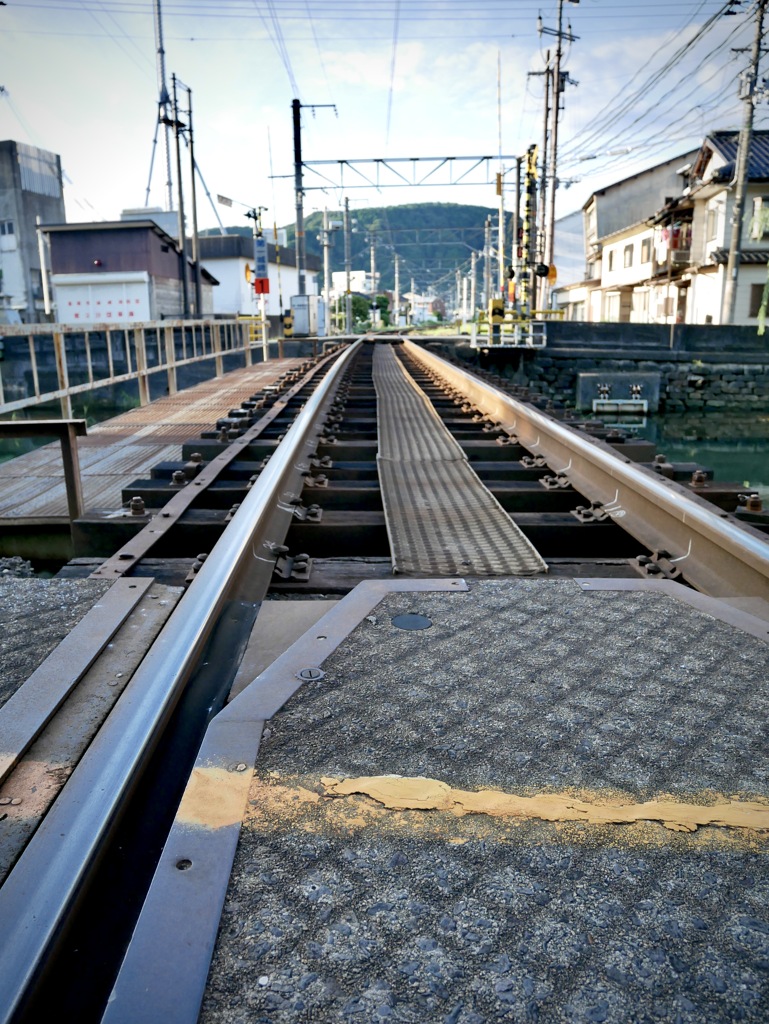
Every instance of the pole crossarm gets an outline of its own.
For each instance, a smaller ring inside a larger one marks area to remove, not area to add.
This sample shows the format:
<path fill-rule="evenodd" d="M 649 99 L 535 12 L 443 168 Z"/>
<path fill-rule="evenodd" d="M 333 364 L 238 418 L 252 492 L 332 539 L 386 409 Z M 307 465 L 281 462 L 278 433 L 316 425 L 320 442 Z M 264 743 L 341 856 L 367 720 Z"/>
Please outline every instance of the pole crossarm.
<path fill-rule="evenodd" d="M 481 155 L 477 156 L 457 156 L 366 158 L 303 161 L 303 166 L 329 183 L 325 185 L 304 186 L 306 190 L 322 190 L 331 187 L 342 189 L 373 187 L 378 189 L 400 187 L 411 187 L 425 185 L 440 187 L 461 185 L 484 185 L 492 183 L 494 179 L 490 172 L 491 162 L 516 161 L 516 156 Z M 349 185 L 345 180 L 345 169 L 352 172 L 368 184 Z M 410 178 L 395 167 L 396 164 L 411 164 L 412 170 Z M 471 165 L 456 178 L 455 169 L 462 164 Z M 481 176 L 472 174 L 480 168 L 484 171 Z M 337 176 L 333 176 L 330 168 L 336 168 Z M 318 171 L 321 166 L 325 172 Z"/>

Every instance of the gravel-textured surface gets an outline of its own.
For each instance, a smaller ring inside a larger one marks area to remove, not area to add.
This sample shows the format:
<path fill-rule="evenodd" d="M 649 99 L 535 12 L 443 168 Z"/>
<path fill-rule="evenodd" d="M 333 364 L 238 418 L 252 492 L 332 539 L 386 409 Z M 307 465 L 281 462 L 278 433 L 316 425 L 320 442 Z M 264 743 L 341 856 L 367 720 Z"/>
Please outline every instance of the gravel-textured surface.
<path fill-rule="evenodd" d="M 110 585 L 109 581 L 20 578 L 0 578 L 0 707 L 5 703 L 85 615 Z"/>
<path fill-rule="evenodd" d="M 264 763 L 281 771 L 350 776 L 372 774 L 428 775 L 458 787 L 493 785 L 522 791 L 571 786 L 611 787 L 646 796 L 661 792 L 692 792 L 713 787 L 723 792 L 766 793 L 767 783 L 766 709 L 769 704 L 769 646 L 662 594 L 609 592 L 583 593 L 571 580 L 476 582 L 471 594 L 401 594 L 390 597 L 323 666 L 326 674 L 321 687 L 302 689 L 271 723 L 272 737 L 263 749 Z M 434 623 L 425 631 L 395 629 L 390 618 L 405 611 L 423 614 Z"/>
<path fill-rule="evenodd" d="M 769 681 L 766 645 L 660 594 L 584 593 L 568 579 L 476 582 L 469 594 L 393 595 L 324 663 L 325 679 L 300 691 L 268 725 L 241 838 L 201 1018 L 205 1024 L 386 1021 L 480 1024 L 493 1021 L 677 1022 L 766 1021 L 769 1017 L 769 886 L 765 840 L 760 834 L 707 827 L 685 836 L 656 825 L 604 826 L 511 821 L 433 811 L 391 811 L 364 797 L 342 800 L 325 797 L 321 776 L 427 775 L 464 790 L 489 786 L 520 793 L 585 789 L 609 799 L 638 799 L 666 793 L 706 803 L 714 792 L 766 798 L 769 765 L 765 721 Z M 391 617 L 406 612 L 422 614 L 434 624 L 424 631 L 398 630 Z"/>

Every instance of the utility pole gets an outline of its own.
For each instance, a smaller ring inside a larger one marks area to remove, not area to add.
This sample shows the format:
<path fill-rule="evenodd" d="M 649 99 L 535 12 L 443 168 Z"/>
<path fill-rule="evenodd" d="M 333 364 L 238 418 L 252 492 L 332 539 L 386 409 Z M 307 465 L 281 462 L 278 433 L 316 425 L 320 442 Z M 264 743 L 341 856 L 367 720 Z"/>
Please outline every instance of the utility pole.
<path fill-rule="evenodd" d="M 345 334 L 352 334 L 352 306 L 351 283 L 351 240 L 349 206 L 349 198 L 345 196 L 344 207 L 344 244 L 346 283 L 345 300 Z"/>
<path fill-rule="evenodd" d="M 505 212 L 503 187 L 504 175 L 504 168 L 502 168 L 499 177 L 499 214 L 498 237 L 498 289 L 500 294 L 504 291 L 505 272 Z"/>
<path fill-rule="evenodd" d="M 306 295 L 306 255 L 303 214 L 303 190 L 302 167 L 301 130 L 301 102 L 295 98 L 292 102 L 293 134 L 294 146 L 294 171 L 296 220 L 295 235 L 296 262 L 298 281 L 298 295 Z"/>
<path fill-rule="evenodd" d="M 546 232 L 545 218 L 547 206 L 547 177 L 548 143 L 550 136 L 550 126 L 551 103 L 550 99 L 553 74 L 551 63 L 551 52 L 548 48 L 545 58 L 545 70 L 536 72 L 528 72 L 529 77 L 544 76 L 545 83 L 544 98 L 544 110 L 542 134 L 539 191 L 539 201 L 538 212 L 539 216 L 538 233 L 538 240 L 543 249 Z M 541 16 L 538 20 L 538 30 L 540 35 L 546 31 L 542 26 Z M 534 298 L 534 305 L 539 304 L 540 300 L 538 295 Z M 535 244 L 534 248 L 539 250 L 539 245 Z M 545 287 L 541 284 L 539 288 Z"/>
<path fill-rule="evenodd" d="M 202 303 L 202 281 L 199 251 L 199 241 L 196 194 L 196 168 L 194 154 L 192 101 L 192 91 L 189 87 L 185 86 L 188 96 L 188 133 L 190 164 L 191 184 L 192 220 L 192 258 L 194 269 L 195 303 L 195 314 L 197 318 L 202 318 L 203 314 Z"/>
<path fill-rule="evenodd" d="M 306 295 L 306 244 L 303 215 L 303 169 L 301 135 L 301 107 L 310 107 L 314 114 L 315 109 L 322 107 L 332 107 L 336 111 L 335 104 L 301 104 L 300 100 L 295 98 L 292 102 L 292 111 L 294 154 L 294 172 L 296 223 L 296 261 L 298 281 L 298 295 Z"/>
<path fill-rule="evenodd" d="M 411 295 L 410 312 L 409 319 L 411 324 L 415 323 L 414 319 L 415 307 L 416 303 L 415 300 L 416 296 L 415 287 L 415 281 L 414 277 L 411 277 Z"/>
<path fill-rule="evenodd" d="M 157 61 L 159 97 L 158 110 L 158 123 L 164 125 L 164 132 L 166 167 L 166 210 L 170 212 L 173 208 L 173 193 L 171 164 L 170 123 L 168 108 L 170 99 L 166 83 L 165 52 L 163 41 L 162 14 L 160 0 L 154 0 L 154 21 Z"/>
<path fill-rule="evenodd" d="M 513 213 L 513 232 L 511 259 L 516 281 L 516 306 L 520 305 L 519 298 L 519 285 L 521 273 L 520 245 L 521 241 L 520 218 L 521 176 L 522 157 L 516 157 L 516 174 L 515 201 Z"/>
<path fill-rule="evenodd" d="M 764 17 L 768 0 L 758 0 L 756 11 L 756 21 L 750 68 L 741 77 L 741 96 L 744 106 L 743 121 L 739 138 L 734 179 L 735 191 L 731 235 L 724 287 L 721 322 L 728 325 L 734 322 L 741 247 L 742 226 L 749 173 L 749 161 L 755 104 L 759 97 L 757 85 Z"/>
<path fill-rule="evenodd" d="M 484 250 L 483 254 L 484 258 L 484 303 L 487 307 L 491 297 L 491 216 L 488 216 L 485 223 L 484 246 Z"/>
<path fill-rule="evenodd" d="M 322 239 L 323 255 L 324 277 L 324 295 L 327 306 L 329 320 L 330 322 L 330 300 L 331 284 L 330 261 L 330 249 L 331 245 L 328 213 L 328 209 L 324 207 L 323 218 Z M 333 333 L 330 329 L 328 333 Z"/>
<path fill-rule="evenodd" d="M 456 298 L 456 307 L 457 313 L 461 318 L 462 302 L 462 277 L 460 269 L 456 267 L 455 274 Z"/>
<path fill-rule="evenodd" d="M 399 319 L 399 287 L 400 283 L 399 276 L 399 266 L 400 258 L 397 252 L 394 256 L 394 283 L 393 306 L 393 311 L 395 320 L 394 325 L 396 328 L 400 326 Z"/>
<path fill-rule="evenodd" d="M 471 256 L 470 287 L 470 319 L 474 322 L 476 318 L 477 300 L 477 274 L 476 269 L 477 255 L 476 251 L 472 251 Z"/>
<path fill-rule="evenodd" d="M 370 288 L 372 299 L 376 297 L 377 290 L 376 285 L 376 239 L 375 232 L 372 231 L 369 236 L 370 248 Z"/>
<path fill-rule="evenodd" d="M 563 41 L 573 42 L 580 38 L 572 34 L 570 23 L 564 32 L 563 25 L 563 7 L 565 0 L 558 0 L 558 17 L 556 30 L 543 27 L 540 17 L 538 24 L 540 34 L 547 34 L 556 36 L 556 47 L 555 62 L 552 74 L 552 91 L 553 95 L 551 117 L 549 172 L 551 183 L 549 194 L 549 214 L 547 218 L 547 229 L 544 244 L 543 262 L 549 267 L 553 265 L 554 257 L 555 219 L 556 191 L 558 186 L 557 169 L 559 121 L 561 98 L 567 83 L 576 84 L 561 68 L 563 56 Z M 580 0 L 566 0 L 576 5 Z M 547 294 L 546 285 L 542 293 Z"/>
<path fill-rule="evenodd" d="M 189 318 L 190 312 L 188 274 L 185 219 L 180 144 L 181 130 L 184 126 L 179 118 L 179 113 L 176 74 L 172 75 L 173 123 L 175 139 L 176 161 L 178 192 L 178 226 L 181 264 L 182 296 L 182 315 L 184 319 Z"/>

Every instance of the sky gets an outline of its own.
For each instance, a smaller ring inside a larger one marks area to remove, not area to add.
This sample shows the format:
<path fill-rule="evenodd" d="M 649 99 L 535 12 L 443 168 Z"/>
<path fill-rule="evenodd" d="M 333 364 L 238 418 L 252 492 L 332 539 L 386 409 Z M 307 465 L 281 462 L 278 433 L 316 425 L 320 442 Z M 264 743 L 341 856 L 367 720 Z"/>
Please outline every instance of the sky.
<path fill-rule="evenodd" d="M 546 52 L 556 50 L 557 0 L 162 0 L 162 18 L 168 86 L 173 72 L 193 94 L 195 156 L 212 203 L 198 182 L 199 227 L 243 223 L 247 207 L 265 206 L 265 224 L 294 222 L 291 102 L 301 100 L 304 161 L 396 158 L 494 156 L 487 184 L 485 165 L 475 171 L 475 185 L 339 189 L 336 165 L 306 171 L 305 211 L 339 208 L 347 194 L 352 208 L 420 202 L 455 202 L 497 207 L 493 179 L 500 157 L 515 157 L 542 140 Z M 569 75 L 560 122 L 557 209 L 559 217 L 580 209 L 593 191 L 698 146 L 708 130 L 738 128 L 742 117 L 737 78 L 748 63 L 755 22 L 755 1 L 693 0 L 563 0 L 563 23 L 574 39 L 565 41 L 562 67 Z M 159 95 L 153 0 L 8 0 L 0 11 L 0 138 L 27 142 L 62 155 L 68 221 L 116 219 L 124 207 L 166 206 L 164 141 L 160 135 L 150 176 Z M 756 127 L 767 126 L 768 106 L 762 102 L 756 109 Z M 515 185 L 510 159 L 505 162 L 506 190 Z M 411 181 L 412 164 L 392 164 Z M 366 183 L 353 172 L 346 172 L 345 184 Z M 230 209 L 216 202 L 218 194 L 236 201 Z M 471 167 L 458 163 L 455 178 Z"/>

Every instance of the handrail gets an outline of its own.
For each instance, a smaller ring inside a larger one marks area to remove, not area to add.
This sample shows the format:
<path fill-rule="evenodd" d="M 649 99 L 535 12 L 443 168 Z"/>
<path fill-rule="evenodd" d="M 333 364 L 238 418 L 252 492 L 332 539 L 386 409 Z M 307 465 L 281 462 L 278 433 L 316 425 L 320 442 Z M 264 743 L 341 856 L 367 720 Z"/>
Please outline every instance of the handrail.
<path fill-rule="evenodd" d="M 622 457 L 610 446 L 566 426 L 541 411 L 519 401 L 410 341 L 404 342 L 410 354 L 458 388 L 508 432 L 516 434 L 523 446 L 544 456 L 552 471 L 565 474 L 576 491 L 605 506 L 608 514 L 650 551 L 666 549 L 680 566 L 688 582 L 707 595 L 727 600 L 759 617 L 769 620 L 769 543 L 762 533 L 737 521 L 679 485 Z"/>
<path fill-rule="evenodd" d="M 82 325 L 61 324 L 3 325 L 0 329 L 0 339 L 26 338 L 31 392 L 10 398 L 10 390 L 20 391 L 20 381 L 4 380 L 0 371 L 0 416 L 46 402 L 60 401 L 64 419 L 72 419 L 72 397 L 99 388 L 134 380 L 138 382 L 140 405 L 150 402 L 149 380 L 154 374 L 165 373 L 168 394 L 177 393 L 177 368 L 214 359 L 216 377 L 223 375 L 223 357 L 241 353 L 246 367 L 252 364 L 253 350 L 261 348 L 264 359 L 270 355 L 265 333 L 258 342 L 250 336 L 251 325 L 245 319 L 169 320 L 164 321 L 97 323 Z M 47 358 L 56 377 L 56 387 L 44 388 L 41 382 L 41 358 Z M 72 345 L 82 338 L 82 343 L 76 354 L 80 357 L 80 368 L 74 364 Z M 88 379 L 76 384 L 70 382 L 79 368 Z M 103 346 L 99 363 L 95 358 L 97 346 Z"/>
<path fill-rule="evenodd" d="M 0 1021 L 10 1023 L 41 966 L 67 914 L 149 758 L 224 608 L 243 599 L 244 588 L 249 588 L 247 601 L 259 604 L 253 592 L 254 577 L 263 574 L 269 580 L 275 560 L 274 548 L 293 513 L 291 502 L 301 490 L 303 476 L 321 433 L 318 425 L 332 402 L 334 386 L 360 345 L 359 341 L 342 354 L 307 402 L 204 564 L 188 591 L 172 613 L 117 705 L 78 765 L 57 800 L 0 889 L 0 989 L 3 993 Z"/>
<path fill-rule="evenodd" d="M 86 421 L 81 419 L 69 420 L 0 421 L 0 438 L 37 438 L 44 437 L 55 438 L 60 441 L 69 519 L 71 524 L 83 514 L 84 508 L 77 439 L 78 436 L 86 436 L 87 430 Z"/>

